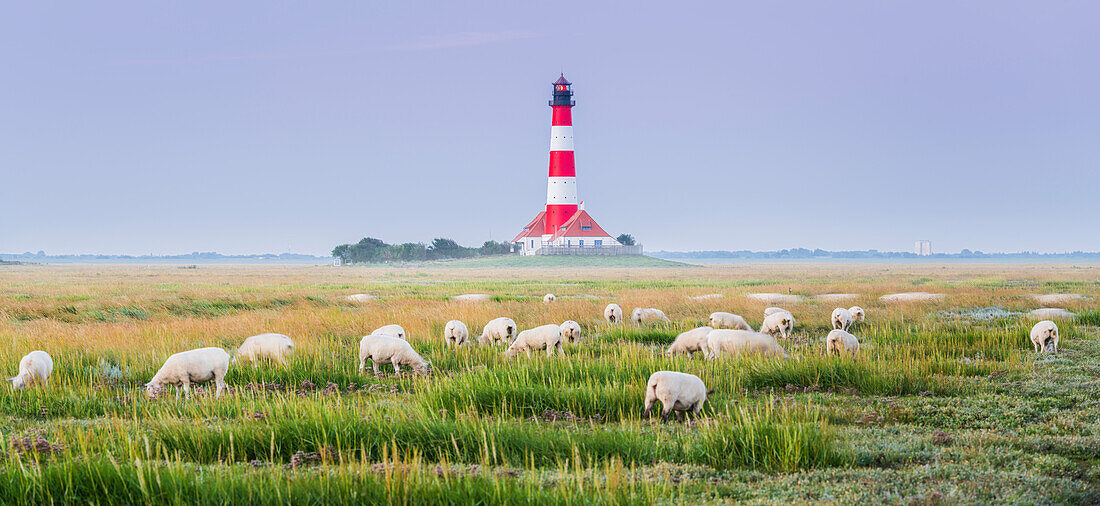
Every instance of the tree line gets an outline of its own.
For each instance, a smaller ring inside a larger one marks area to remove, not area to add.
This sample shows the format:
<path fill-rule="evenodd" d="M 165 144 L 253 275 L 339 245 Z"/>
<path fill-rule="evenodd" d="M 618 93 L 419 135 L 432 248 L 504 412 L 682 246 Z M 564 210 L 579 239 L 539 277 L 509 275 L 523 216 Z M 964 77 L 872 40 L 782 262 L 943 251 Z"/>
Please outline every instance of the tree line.
<path fill-rule="evenodd" d="M 511 244 L 504 242 L 487 241 L 480 247 L 465 247 L 458 244 L 453 240 L 444 238 L 436 238 L 430 244 L 418 243 L 388 244 L 379 239 L 367 237 L 356 243 L 339 245 L 334 248 L 332 255 L 345 263 L 360 263 L 364 262 L 375 263 L 399 261 L 421 261 L 511 254 Z"/>

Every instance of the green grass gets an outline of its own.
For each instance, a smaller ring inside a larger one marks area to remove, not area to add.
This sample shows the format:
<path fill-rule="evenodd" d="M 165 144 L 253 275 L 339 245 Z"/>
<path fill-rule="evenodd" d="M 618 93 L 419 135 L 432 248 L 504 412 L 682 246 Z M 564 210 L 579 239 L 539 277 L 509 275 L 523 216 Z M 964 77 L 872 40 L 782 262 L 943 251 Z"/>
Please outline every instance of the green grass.
<path fill-rule="evenodd" d="M 529 256 L 507 255 L 450 260 L 441 260 L 421 263 L 421 265 L 435 267 L 464 268 L 509 268 L 524 267 L 533 268 L 556 267 L 616 268 L 635 267 L 689 267 L 689 264 L 642 255 L 544 255 Z"/>

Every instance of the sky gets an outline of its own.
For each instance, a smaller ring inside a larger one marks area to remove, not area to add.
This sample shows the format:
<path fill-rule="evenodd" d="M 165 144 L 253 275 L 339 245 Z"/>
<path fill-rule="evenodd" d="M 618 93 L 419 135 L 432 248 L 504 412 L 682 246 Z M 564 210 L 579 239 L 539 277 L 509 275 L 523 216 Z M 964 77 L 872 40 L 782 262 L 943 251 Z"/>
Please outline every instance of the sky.
<path fill-rule="evenodd" d="M 562 71 L 574 84 L 576 106 L 573 111 L 579 195 L 589 212 L 612 234 L 631 233 L 649 250 L 771 250 L 787 248 L 911 250 L 916 239 L 930 239 L 935 251 L 1100 251 L 1100 3 L 1082 1 L 798 2 L 236 2 L 28 2 L 5 5 L 0 31 L 0 252 L 136 254 L 330 252 L 333 246 L 370 236 L 394 243 L 449 237 L 469 246 L 513 237 L 545 204 L 551 84 Z"/>

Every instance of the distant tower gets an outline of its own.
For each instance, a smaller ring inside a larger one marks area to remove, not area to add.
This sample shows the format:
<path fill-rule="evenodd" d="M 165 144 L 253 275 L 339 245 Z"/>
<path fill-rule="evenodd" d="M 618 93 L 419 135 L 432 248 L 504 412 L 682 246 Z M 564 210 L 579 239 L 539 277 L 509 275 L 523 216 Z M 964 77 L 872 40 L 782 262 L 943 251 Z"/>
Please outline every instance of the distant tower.
<path fill-rule="evenodd" d="M 914 252 L 919 256 L 932 256 L 932 245 L 930 240 L 919 240 L 915 242 Z"/>
<path fill-rule="evenodd" d="M 577 211 L 579 205 L 577 194 L 571 109 L 575 104 L 572 95 L 571 84 L 562 73 L 558 80 L 553 83 L 553 94 L 549 104 L 553 109 L 552 118 L 549 169 L 547 188 L 546 215 L 543 236 L 554 235 Z"/>

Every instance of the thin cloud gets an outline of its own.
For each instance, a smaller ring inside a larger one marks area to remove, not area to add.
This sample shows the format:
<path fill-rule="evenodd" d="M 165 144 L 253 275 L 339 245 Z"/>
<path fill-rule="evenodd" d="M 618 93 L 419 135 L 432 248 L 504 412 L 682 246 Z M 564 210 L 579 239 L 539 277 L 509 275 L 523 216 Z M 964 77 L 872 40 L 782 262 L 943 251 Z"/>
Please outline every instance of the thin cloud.
<path fill-rule="evenodd" d="M 436 36 L 424 37 L 418 42 L 393 47 L 392 49 L 413 51 L 442 49 L 477 46 L 502 42 L 534 38 L 540 36 L 535 33 L 526 31 L 506 30 L 495 32 L 460 32 Z"/>

